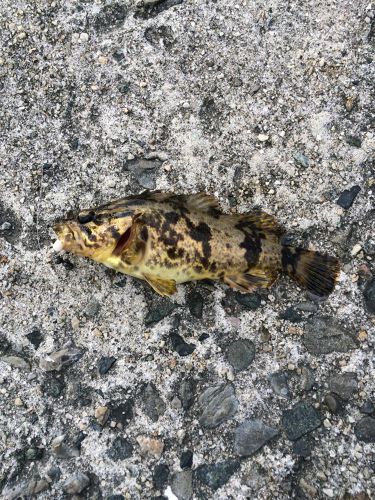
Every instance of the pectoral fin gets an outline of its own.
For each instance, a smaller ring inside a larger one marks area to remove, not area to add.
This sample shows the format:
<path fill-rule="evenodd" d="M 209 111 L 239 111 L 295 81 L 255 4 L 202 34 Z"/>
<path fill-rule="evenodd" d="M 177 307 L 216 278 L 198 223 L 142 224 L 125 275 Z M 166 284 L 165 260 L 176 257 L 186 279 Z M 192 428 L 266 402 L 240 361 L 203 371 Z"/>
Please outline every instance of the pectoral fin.
<path fill-rule="evenodd" d="M 153 275 L 147 274 L 143 274 L 143 277 L 156 292 L 163 296 L 169 296 L 175 293 L 177 289 L 176 288 L 176 282 L 173 280 L 169 280 L 163 279 Z"/>
<path fill-rule="evenodd" d="M 122 261 L 129 265 L 137 265 L 142 259 L 145 252 L 148 235 L 147 227 L 139 220 L 135 220 L 131 226 L 120 236 L 112 253 L 115 256 L 120 256 Z"/>

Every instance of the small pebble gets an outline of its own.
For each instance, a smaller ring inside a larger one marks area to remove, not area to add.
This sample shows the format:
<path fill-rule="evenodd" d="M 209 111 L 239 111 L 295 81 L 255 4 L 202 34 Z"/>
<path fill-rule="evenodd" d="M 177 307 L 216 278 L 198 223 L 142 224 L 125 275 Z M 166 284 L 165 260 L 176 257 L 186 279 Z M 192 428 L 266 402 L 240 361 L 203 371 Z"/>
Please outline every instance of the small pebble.
<path fill-rule="evenodd" d="M 360 244 L 355 244 L 352 249 L 351 252 L 351 256 L 355 256 L 361 252 L 362 248 Z"/>
<path fill-rule="evenodd" d="M 29 371 L 30 370 L 30 366 L 28 362 L 24 359 L 20 357 L 16 356 L 2 356 L 1 358 L 0 356 L 0 361 L 2 361 L 7 364 L 15 368 L 17 368 L 21 370 Z"/>
<path fill-rule="evenodd" d="M 178 500 L 190 500 L 193 495 L 193 475 L 191 469 L 186 469 L 182 471 L 175 473 L 172 478 L 171 483 L 171 489 L 174 495 L 167 497 L 171 500 L 176 500 L 176 496 Z"/>
<path fill-rule="evenodd" d="M 257 137 L 260 142 L 265 142 L 269 140 L 269 136 L 266 134 L 259 134 L 258 137 Z"/>
<path fill-rule="evenodd" d="M 253 342 L 247 339 L 241 339 L 233 342 L 227 346 L 226 351 L 226 355 L 228 362 L 232 365 L 235 370 L 240 371 L 247 369 L 253 361 L 255 357 L 255 346 Z"/>
<path fill-rule="evenodd" d="M 201 465 L 196 469 L 195 474 L 196 477 L 199 481 L 215 491 L 225 485 L 229 480 L 234 473 L 239 470 L 240 466 L 240 462 L 235 460 L 229 460 L 227 461 L 221 462 L 214 464 L 207 464 Z"/>
<path fill-rule="evenodd" d="M 90 479 L 85 474 L 78 472 L 73 475 L 67 479 L 63 485 L 63 490 L 67 493 L 72 495 L 79 494 L 90 484 Z"/>
<path fill-rule="evenodd" d="M 106 374 L 109 371 L 116 361 L 116 358 L 112 357 L 103 357 L 99 360 L 97 365 L 99 374 L 102 375 Z"/>
<path fill-rule="evenodd" d="M 216 427 L 227 420 L 233 417 L 237 411 L 238 405 L 238 401 L 235 396 L 235 392 L 233 387 L 230 383 L 226 385 L 214 386 L 207 388 L 199 398 L 199 402 L 201 409 L 201 414 L 199 421 L 202 427 L 211 428 Z"/>
<path fill-rule="evenodd" d="M 138 436 L 136 439 L 140 447 L 140 453 L 144 455 L 151 455 L 157 458 L 160 458 L 163 452 L 164 448 L 164 444 L 162 440 L 146 437 L 148 436 Z"/>
<path fill-rule="evenodd" d="M 121 436 L 117 436 L 113 441 L 110 447 L 107 452 L 107 456 L 114 461 L 126 460 L 126 459 L 131 457 L 133 453 L 133 446 L 129 440 Z"/>
<path fill-rule="evenodd" d="M 293 441 L 312 431 L 321 425 L 321 420 L 319 415 L 312 405 L 306 402 L 299 402 L 293 406 L 290 410 L 284 410 L 282 418 L 282 424 L 289 440 Z"/>
<path fill-rule="evenodd" d="M 269 441 L 277 436 L 279 433 L 277 429 L 268 426 L 261 421 L 256 419 L 243 422 L 235 431 L 234 448 L 235 453 L 243 457 L 247 457 L 252 455 Z"/>
<path fill-rule="evenodd" d="M 339 197 L 336 203 L 341 207 L 347 210 L 352 206 L 357 196 L 361 190 L 362 189 L 358 186 L 356 185 L 347 190 L 344 190 Z"/>
<path fill-rule="evenodd" d="M 94 414 L 95 418 L 100 425 L 104 426 L 107 421 L 109 417 L 109 408 L 106 406 L 100 406 L 95 409 L 95 413 Z"/>

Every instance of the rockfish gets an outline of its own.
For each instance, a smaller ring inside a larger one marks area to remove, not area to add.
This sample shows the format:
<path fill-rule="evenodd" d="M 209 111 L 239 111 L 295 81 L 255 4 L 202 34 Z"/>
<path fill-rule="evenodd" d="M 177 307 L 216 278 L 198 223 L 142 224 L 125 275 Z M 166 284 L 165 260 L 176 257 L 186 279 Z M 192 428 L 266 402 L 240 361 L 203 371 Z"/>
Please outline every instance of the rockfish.
<path fill-rule="evenodd" d="M 303 287 L 320 296 L 328 295 L 333 290 L 339 271 L 339 263 L 336 258 L 317 252 L 281 244 L 283 231 L 273 216 L 259 210 L 243 214 L 223 214 L 216 198 L 208 194 L 178 195 L 155 191 L 119 199 L 98 207 L 81 211 L 76 219 L 63 221 L 53 226 L 58 238 L 53 247 L 56 251 L 62 250 L 92 259 L 120 272 L 145 280 L 159 295 L 168 296 L 176 292 L 176 284 L 195 280 L 208 279 L 222 281 L 230 287 L 245 293 L 253 292 L 256 288 L 269 288 L 281 273 L 285 273 Z"/>

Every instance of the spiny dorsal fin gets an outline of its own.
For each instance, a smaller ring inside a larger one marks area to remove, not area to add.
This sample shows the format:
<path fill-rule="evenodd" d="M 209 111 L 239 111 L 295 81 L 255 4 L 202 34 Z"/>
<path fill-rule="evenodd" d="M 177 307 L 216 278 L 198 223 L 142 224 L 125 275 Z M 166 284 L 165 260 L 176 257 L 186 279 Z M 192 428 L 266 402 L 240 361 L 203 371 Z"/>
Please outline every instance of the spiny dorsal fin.
<path fill-rule="evenodd" d="M 204 212 L 208 212 L 211 210 L 220 210 L 219 202 L 218 202 L 217 198 L 212 195 L 202 192 L 197 193 L 189 195 L 181 195 L 159 191 L 155 191 L 151 192 L 146 192 L 141 194 L 148 200 L 153 200 L 159 202 L 173 202 L 184 206 L 189 209 Z"/>
<path fill-rule="evenodd" d="M 176 282 L 173 280 L 164 279 L 150 274 L 143 274 L 143 277 L 156 292 L 163 296 L 170 296 L 176 292 Z"/>

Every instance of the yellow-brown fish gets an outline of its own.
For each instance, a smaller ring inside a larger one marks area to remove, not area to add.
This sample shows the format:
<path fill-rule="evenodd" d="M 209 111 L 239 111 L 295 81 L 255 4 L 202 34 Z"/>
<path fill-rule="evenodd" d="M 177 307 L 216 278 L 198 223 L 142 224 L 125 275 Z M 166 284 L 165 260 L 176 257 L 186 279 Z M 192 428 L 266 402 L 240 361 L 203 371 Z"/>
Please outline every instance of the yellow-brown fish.
<path fill-rule="evenodd" d="M 266 288 L 272 285 L 280 273 L 284 272 L 310 291 L 321 296 L 327 295 L 333 290 L 339 271 L 339 263 L 336 258 L 313 251 L 282 245 L 281 240 L 282 230 L 273 216 L 259 210 L 244 214 L 223 214 L 215 197 L 202 193 L 190 195 L 177 195 L 155 191 L 119 199 L 93 209 L 82 210 L 76 219 L 60 222 L 54 228 L 59 240 L 54 245 L 55 250 L 63 250 L 92 259 L 118 271 L 147 281 L 155 291 L 162 295 L 172 295 L 176 290 L 176 284 L 194 280 L 206 279 L 219 280 L 242 292 L 251 292 L 258 288 Z"/>

